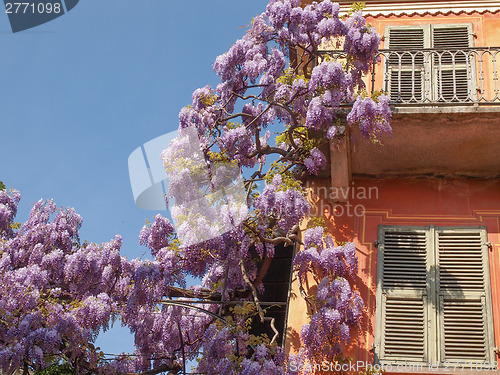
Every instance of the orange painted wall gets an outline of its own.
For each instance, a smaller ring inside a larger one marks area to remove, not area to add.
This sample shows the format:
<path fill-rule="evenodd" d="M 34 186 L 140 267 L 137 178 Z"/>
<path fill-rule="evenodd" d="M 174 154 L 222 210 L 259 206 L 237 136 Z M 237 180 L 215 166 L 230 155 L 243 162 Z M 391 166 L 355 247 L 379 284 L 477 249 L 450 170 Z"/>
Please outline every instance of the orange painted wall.
<path fill-rule="evenodd" d="M 500 180 L 385 180 L 355 179 L 348 193 L 348 203 L 336 203 L 331 200 L 340 192 L 330 188 L 328 180 L 311 180 L 308 184 L 311 193 L 310 198 L 316 202 L 310 216 L 321 216 L 325 218 L 329 231 L 338 242 L 352 241 L 356 244 L 359 263 L 359 279 L 355 282 L 366 305 L 366 315 L 362 329 L 354 335 L 349 353 L 355 361 L 373 362 L 372 345 L 374 341 L 377 248 L 373 243 L 378 239 L 378 225 L 453 226 L 486 226 L 489 240 L 493 246 L 490 256 L 490 269 L 496 346 L 500 348 Z M 306 306 L 299 294 L 296 283 L 293 286 L 289 317 L 289 343 L 287 349 L 293 352 L 298 348 L 298 333 L 301 327 L 306 321 Z"/>
<path fill-rule="evenodd" d="M 490 267 L 494 328 L 496 346 L 500 348 L 500 180 L 451 180 L 355 179 L 349 192 L 348 203 L 336 203 L 327 196 L 338 194 L 330 186 L 330 179 L 308 181 L 309 187 L 313 193 L 310 198 L 316 202 L 310 216 L 320 216 L 325 218 L 329 231 L 338 242 L 352 241 L 356 244 L 359 263 L 359 278 L 356 285 L 366 304 L 366 314 L 363 325 L 353 336 L 348 353 L 354 361 L 372 363 L 375 328 L 377 249 L 374 243 L 378 238 L 378 225 L 453 226 L 485 226 L 492 246 L 490 253 Z M 500 47 L 500 12 L 493 14 L 488 13 L 393 16 L 367 17 L 368 23 L 375 27 L 378 33 L 385 35 L 386 26 L 400 25 L 472 23 L 475 35 L 474 47 Z M 300 329 L 307 321 L 307 306 L 300 294 L 296 280 L 293 281 L 288 320 L 287 352 L 296 352 L 300 344 L 299 335 Z M 382 88 L 382 65 L 376 73 L 375 90 Z M 485 82 L 494 82 L 486 65 L 485 72 Z M 363 208 L 363 215 L 354 215 L 355 206 L 359 212 Z M 368 88 L 371 89 L 371 77 L 367 77 Z M 481 371 L 475 374 L 486 374 L 491 372 Z M 493 93 L 493 87 L 490 83 L 489 92 Z M 438 370 L 431 374 L 439 374 Z M 459 373 L 465 375 L 466 370 Z M 385 47 L 382 41 L 381 48 Z"/>
<path fill-rule="evenodd" d="M 496 14 L 485 14 L 483 19 L 484 25 L 484 31 L 482 36 L 485 46 L 500 46 L 500 14 L 498 13 Z"/>

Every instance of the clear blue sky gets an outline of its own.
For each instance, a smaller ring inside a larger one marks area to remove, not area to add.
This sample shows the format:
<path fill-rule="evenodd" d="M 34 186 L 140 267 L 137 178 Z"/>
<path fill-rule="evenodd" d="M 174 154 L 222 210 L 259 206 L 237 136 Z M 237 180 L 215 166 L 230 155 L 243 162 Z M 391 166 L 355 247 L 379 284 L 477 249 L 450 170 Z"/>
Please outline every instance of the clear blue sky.
<path fill-rule="evenodd" d="M 36 28 L 13 34 L 6 14 L 0 14 L 0 43 L 4 56 L 0 61 L 0 107 L 1 111 L 0 150 L 0 178 L 7 186 L 21 190 L 22 197 L 17 221 L 24 221 L 33 203 L 42 198 L 52 198 L 60 206 L 73 206 L 84 220 L 80 238 L 99 243 L 107 241 L 120 233 L 124 238 L 123 254 L 130 258 L 140 257 L 147 249 L 138 245 L 138 234 L 146 219 L 151 219 L 157 212 L 141 210 L 135 206 L 130 186 L 127 161 L 130 153 L 145 142 L 177 128 L 179 110 L 190 101 L 193 90 L 209 83 L 215 86 L 217 79 L 211 68 L 215 57 L 224 52 L 244 33 L 242 26 L 248 25 L 254 16 L 264 11 L 268 0 L 198 0 L 184 1 L 162 0 L 82 0 L 75 8 L 63 16 Z M 98 340 L 105 352 L 117 353 L 132 349 L 132 341 L 125 331 L 114 329 Z"/>

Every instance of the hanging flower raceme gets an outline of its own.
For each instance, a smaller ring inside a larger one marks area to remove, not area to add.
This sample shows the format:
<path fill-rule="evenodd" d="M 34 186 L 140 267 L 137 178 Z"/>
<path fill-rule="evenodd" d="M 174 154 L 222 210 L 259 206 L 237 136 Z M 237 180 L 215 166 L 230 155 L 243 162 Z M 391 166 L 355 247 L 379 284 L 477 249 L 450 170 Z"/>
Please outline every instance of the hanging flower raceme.
<path fill-rule="evenodd" d="M 319 363 L 325 360 L 331 361 L 341 355 L 345 346 L 349 343 L 351 328 L 360 324 L 364 307 L 363 302 L 358 292 L 352 290 L 348 279 L 352 279 L 357 272 L 357 261 L 354 244 L 348 243 L 343 246 L 335 246 L 333 240 L 329 235 L 325 236 L 321 227 L 307 229 L 304 236 L 304 250 L 299 252 L 294 259 L 294 267 L 302 283 L 306 282 L 309 270 L 312 268 L 316 279 L 320 279 L 313 305 L 313 313 L 310 323 L 303 327 L 300 334 L 302 344 L 300 357 L 303 363 L 307 360 L 311 363 Z"/>
<path fill-rule="evenodd" d="M 392 129 L 389 122 L 391 118 L 391 113 L 389 99 L 386 95 L 381 95 L 374 100 L 370 98 L 364 98 L 358 97 L 347 117 L 347 121 L 350 126 L 358 126 L 362 135 L 375 141 L 387 134 L 392 134 Z"/>

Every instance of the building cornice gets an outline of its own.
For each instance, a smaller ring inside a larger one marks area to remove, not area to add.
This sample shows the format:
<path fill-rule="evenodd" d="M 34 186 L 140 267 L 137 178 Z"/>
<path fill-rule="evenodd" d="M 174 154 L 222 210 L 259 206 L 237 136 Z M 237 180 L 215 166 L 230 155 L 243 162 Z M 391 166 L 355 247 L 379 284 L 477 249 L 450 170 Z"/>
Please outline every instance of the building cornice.
<path fill-rule="evenodd" d="M 453 1 L 423 1 L 415 0 L 399 1 L 395 0 L 377 1 L 364 0 L 366 5 L 363 11 L 364 16 L 379 16 L 420 15 L 447 14 L 495 13 L 500 12 L 500 4 L 498 0 L 493 1 L 489 0 L 463 1 L 457 0 Z M 342 13 L 348 11 L 353 2 L 339 1 Z"/>

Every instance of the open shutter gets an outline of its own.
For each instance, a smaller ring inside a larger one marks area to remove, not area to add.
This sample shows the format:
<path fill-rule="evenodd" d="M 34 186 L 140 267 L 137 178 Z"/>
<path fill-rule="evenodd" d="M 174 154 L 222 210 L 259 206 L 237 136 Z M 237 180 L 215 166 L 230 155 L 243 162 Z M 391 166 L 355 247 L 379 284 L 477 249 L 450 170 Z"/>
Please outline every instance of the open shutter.
<path fill-rule="evenodd" d="M 440 332 L 441 362 L 462 361 L 470 361 L 476 363 L 492 361 L 493 334 L 491 320 L 491 303 L 489 279 L 488 252 L 486 244 L 486 234 L 484 230 L 478 229 L 436 229 L 436 236 L 438 253 L 439 317 Z"/>
<path fill-rule="evenodd" d="M 472 77 L 472 61 L 466 49 L 471 46 L 471 25 L 439 25 L 432 28 L 432 47 L 437 50 L 434 56 L 434 70 L 436 79 L 437 99 L 449 101 L 463 101 L 467 99 L 472 91 L 471 83 L 468 77 Z"/>
<path fill-rule="evenodd" d="M 492 364 L 496 359 L 489 269 L 489 259 L 486 230 L 482 228 L 431 227 L 379 226 L 376 326 L 375 336 L 376 350 L 376 362 L 382 364 L 411 362 L 416 363 L 457 363 Z"/>
<path fill-rule="evenodd" d="M 408 102 L 414 100 L 421 100 L 423 91 L 424 55 L 421 51 L 425 46 L 424 28 L 419 27 L 414 27 L 410 28 L 389 28 L 387 37 L 388 39 L 388 48 L 391 50 L 388 61 L 388 66 L 390 73 L 390 100 Z M 404 52 L 412 49 L 412 53 Z"/>
<path fill-rule="evenodd" d="M 378 340 L 380 344 L 379 359 L 383 362 L 391 362 L 406 361 L 423 363 L 427 362 L 427 284 L 427 258 L 428 236 L 425 231 L 389 228 L 381 228 L 378 251 L 378 259 L 379 273 L 380 294 L 379 299 L 380 303 L 379 320 L 383 328 Z"/>

